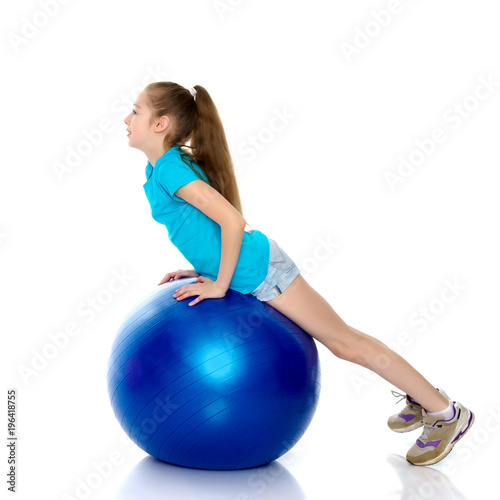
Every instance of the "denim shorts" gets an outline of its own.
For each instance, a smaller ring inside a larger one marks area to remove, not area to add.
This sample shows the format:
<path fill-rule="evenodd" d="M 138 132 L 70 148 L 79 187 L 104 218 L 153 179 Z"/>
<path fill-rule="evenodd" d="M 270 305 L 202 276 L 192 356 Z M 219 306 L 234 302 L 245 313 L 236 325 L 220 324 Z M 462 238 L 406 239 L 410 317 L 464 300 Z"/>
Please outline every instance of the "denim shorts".
<path fill-rule="evenodd" d="M 263 282 L 255 289 L 250 293 L 262 301 L 268 301 L 276 297 L 286 289 L 300 273 L 299 269 L 292 259 L 286 253 L 274 240 L 268 238 L 270 249 L 268 272 Z"/>

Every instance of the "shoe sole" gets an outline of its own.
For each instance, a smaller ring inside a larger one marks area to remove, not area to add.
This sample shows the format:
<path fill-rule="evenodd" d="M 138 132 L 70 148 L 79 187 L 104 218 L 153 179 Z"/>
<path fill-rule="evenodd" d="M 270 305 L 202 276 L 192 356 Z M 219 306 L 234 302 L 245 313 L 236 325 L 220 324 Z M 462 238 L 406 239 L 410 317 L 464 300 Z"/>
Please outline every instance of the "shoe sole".
<path fill-rule="evenodd" d="M 432 465 L 442 460 L 451 452 L 453 448 L 458 442 L 463 437 L 473 424 L 475 419 L 475 415 L 472 411 L 468 410 L 470 415 L 467 422 L 467 426 L 463 430 L 459 430 L 459 433 L 455 437 L 451 443 L 444 449 L 442 453 L 433 459 L 426 462 L 420 463 L 414 463 L 408 460 L 413 465 L 419 466 L 423 466 Z"/>

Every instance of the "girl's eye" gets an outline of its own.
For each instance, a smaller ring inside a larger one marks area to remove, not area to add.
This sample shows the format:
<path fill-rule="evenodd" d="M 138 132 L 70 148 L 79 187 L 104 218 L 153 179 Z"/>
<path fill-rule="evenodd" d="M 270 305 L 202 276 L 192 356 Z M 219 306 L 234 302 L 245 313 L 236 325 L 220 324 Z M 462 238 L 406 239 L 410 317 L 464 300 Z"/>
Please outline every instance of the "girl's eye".
<path fill-rule="evenodd" d="M 136 111 L 134 110 L 132 110 L 133 114 L 136 114 Z"/>

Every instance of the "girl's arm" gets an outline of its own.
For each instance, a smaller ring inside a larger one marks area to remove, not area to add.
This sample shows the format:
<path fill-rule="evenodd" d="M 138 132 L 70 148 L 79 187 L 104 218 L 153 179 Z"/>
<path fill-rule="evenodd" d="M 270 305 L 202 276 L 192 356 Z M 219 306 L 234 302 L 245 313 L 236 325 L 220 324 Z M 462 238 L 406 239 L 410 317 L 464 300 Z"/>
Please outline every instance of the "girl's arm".
<path fill-rule="evenodd" d="M 183 199 L 197 208 L 213 220 L 218 223 L 221 228 L 221 255 L 218 275 L 215 283 L 225 293 L 229 287 L 238 259 L 239 255 L 246 222 L 242 216 L 222 195 L 204 181 L 200 180 L 194 180 L 176 190 L 175 195 Z"/>

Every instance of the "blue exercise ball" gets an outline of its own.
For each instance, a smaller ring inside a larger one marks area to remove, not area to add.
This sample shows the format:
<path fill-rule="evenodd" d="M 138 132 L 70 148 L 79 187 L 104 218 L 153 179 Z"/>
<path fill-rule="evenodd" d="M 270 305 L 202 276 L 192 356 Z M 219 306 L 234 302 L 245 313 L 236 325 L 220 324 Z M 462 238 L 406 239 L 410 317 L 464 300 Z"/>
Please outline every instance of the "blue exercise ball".
<path fill-rule="evenodd" d="M 161 285 L 127 316 L 114 341 L 108 367 L 108 391 L 114 413 L 125 432 L 141 448 L 149 454 L 171 464 L 200 469 L 242 469 L 266 464 L 278 458 L 294 446 L 307 429 L 315 412 L 320 392 L 320 369 L 317 348 L 311 336 L 275 309 L 249 294 L 243 294 L 229 289 L 224 298 L 206 299 L 193 306 L 188 305 L 193 297 L 179 301 L 173 298 L 176 289 L 196 279 L 184 278 Z"/>

